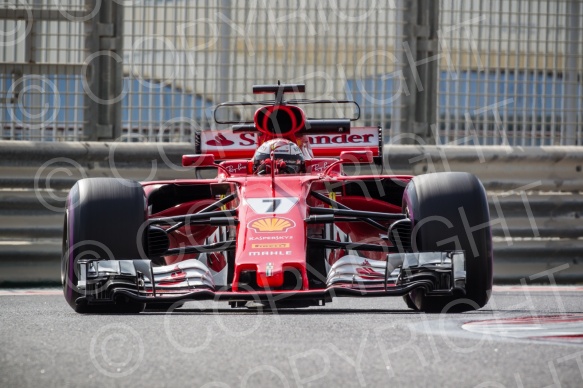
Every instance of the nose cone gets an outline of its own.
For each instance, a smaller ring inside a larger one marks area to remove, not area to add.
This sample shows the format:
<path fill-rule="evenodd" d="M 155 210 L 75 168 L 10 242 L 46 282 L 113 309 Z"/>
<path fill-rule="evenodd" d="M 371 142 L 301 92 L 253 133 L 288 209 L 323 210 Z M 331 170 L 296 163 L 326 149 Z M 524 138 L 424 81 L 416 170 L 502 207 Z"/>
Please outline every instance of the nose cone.
<path fill-rule="evenodd" d="M 256 273 L 256 281 L 259 287 L 272 289 L 275 288 L 280 288 L 283 286 L 284 278 L 283 268 L 280 260 L 273 262 L 268 262 L 264 265 L 259 265 Z"/>

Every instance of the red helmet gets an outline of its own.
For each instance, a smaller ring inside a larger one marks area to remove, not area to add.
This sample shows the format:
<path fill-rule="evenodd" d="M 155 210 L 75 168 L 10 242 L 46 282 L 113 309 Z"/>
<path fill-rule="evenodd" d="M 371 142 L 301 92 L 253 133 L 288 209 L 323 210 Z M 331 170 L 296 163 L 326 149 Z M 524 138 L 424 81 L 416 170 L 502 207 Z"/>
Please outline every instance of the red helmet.
<path fill-rule="evenodd" d="M 276 174 L 297 174 L 305 171 L 305 161 L 302 152 L 298 146 L 290 140 L 284 139 L 273 139 L 265 142 L 258 148 L 253 157 L 253 172 L 259 175 L 271 173 L 271 167 L 274 163 Z"/>

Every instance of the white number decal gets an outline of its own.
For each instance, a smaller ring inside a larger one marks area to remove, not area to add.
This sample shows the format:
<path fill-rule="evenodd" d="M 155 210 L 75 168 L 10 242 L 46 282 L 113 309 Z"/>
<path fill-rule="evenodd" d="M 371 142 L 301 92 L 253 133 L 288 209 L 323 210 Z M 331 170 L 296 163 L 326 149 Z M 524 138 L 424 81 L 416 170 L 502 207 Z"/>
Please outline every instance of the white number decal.
<path fill-rule="evenodd" d="M 298 198 L 290 197 L 280 197 L 278 198 L 247 198 L 247 203 L 255 213 L 260 214 L 276 213 L 280 214 L 284 214 L 289 212 L 294 205 L 298 202 Z"/>
<path fill-rule="evenodd" d="M 267 204 L 271 204 L 266 211 L 267 212 L 276 212 L 278 207 L 279 207 L 282 202 L 282 200 L 278 198 L 273 198 L 271 199 L 263 199 L 262 202 Z"/>

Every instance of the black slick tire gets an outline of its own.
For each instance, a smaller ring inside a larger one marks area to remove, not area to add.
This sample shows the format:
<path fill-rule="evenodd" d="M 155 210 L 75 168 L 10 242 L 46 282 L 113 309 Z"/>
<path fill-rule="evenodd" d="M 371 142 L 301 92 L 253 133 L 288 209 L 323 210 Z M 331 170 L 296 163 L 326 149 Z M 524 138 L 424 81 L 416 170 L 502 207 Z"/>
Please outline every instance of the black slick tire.
<path fill-rule="evenodd" d="M 493 263 L 492 242 L 488 204 L 485 190 L 478 178 L 471 174 L 462 172 L 444 172 L 423 175 L 415 177 L 410 181 L 405 190 L 403 204 L 413 223 L 412 245 L 414 251 L 443 251 L 460 249 L 465 251 L 466 259 L 466 296 L 427 296 L 420 289 L 409 294 L 411 301 L 421 312 L 459 312 L 479 309 L 487 303 L 491 294 L 493 274 Z"/>
<path fill-rule="evenodd" d="M 146 202 L 142 186 L 136 182 L 122 179 L 106 178 L 86 178 L 78 181 L 71 189 L 67 199 L 67 205 L 64 223 L 61 274 L 64 296 L 70 306 L 78 313 L 135 313 L 144 310 L 144 304 L 126 300 L 119 300 L 107 305 L 89 305 L 76 303 L 82 292 L 77 287 L 79 269 L 77 264 L 78 260 L 88 255 L 100 260 L 117 259 L 139 259 L 143 253 L 142 241 L 138 234 L 146 218 Z"/>

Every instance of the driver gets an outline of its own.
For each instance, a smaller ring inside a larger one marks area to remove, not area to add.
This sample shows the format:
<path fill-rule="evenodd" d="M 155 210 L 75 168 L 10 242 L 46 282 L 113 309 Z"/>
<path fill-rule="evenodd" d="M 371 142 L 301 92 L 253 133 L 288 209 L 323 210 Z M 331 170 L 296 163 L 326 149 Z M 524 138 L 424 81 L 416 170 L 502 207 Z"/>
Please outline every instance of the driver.
<path fill-rule="evenodd" d="M 297 174 L 305 171 L 305 163 L 303 154 L 299 147 L 291 141 L 286 139 L 273 139 L 265 142 L 258 148 L 253 157 L 253 172 L 259 175 L 270 174 L 272 163 L 275 169 L 274 174 Z"/>

